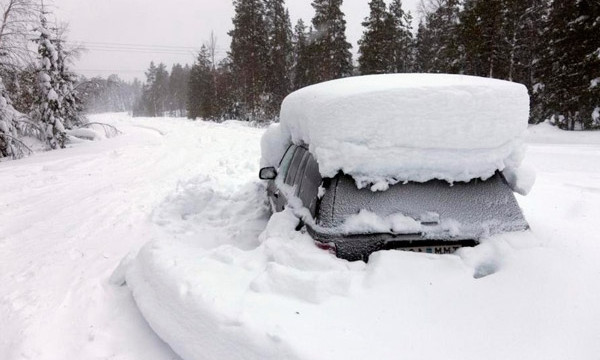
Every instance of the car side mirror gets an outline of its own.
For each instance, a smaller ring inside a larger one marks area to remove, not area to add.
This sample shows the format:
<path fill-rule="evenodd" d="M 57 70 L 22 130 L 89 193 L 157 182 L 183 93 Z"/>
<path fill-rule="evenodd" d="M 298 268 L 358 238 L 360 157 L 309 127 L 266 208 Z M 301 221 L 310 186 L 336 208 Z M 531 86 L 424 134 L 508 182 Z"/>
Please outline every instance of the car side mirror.
<path fill-rule="evenodd" d="M 277 174 L 277 172 L 275 168 L 273 167 L 265 167 L 260 170 L 259 177 L 262 180 L 272 180 L 276 178 Z"/>

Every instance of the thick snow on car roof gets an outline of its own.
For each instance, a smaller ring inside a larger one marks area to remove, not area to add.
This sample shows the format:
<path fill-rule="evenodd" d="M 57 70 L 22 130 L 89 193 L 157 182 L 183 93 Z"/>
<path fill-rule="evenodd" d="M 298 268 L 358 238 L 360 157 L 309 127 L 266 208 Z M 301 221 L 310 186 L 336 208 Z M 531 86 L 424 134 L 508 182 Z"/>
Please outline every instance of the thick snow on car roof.
<path fill-rule="evenodd" d="M 270 129 L 262 145 L 285 143 L 282 139 L 298 143 L 306 143 L 318 162 L 322 176 L 332 177 L 339 171 L 349 174 L 361 185 L 375 184 L 376 188 L 385 189 L 387 184 L 402 181 L 424 182 L 434 178 L 451 182 L 490 177 L 498 170 L 518 166 L 522 158 L 522 136 L 527 127 L 529 111 L 529 99 L 526 88 L 522 85 L 505 81 L 469 76 L 438 74 L 390 74 L 346 78 L 309 86 L 291 94 L 283 101 L 280 118 L 281 126 Z"/>

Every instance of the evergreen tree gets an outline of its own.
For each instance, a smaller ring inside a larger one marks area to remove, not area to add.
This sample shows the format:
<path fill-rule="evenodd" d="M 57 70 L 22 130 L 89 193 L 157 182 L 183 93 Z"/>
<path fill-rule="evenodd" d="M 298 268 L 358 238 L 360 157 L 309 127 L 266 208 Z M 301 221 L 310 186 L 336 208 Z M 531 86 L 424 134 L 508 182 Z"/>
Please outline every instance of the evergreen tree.
<path fill-rule="evenodd" d="M 155 109 L 156 107 L 156 112 L 153 116 L 164 116 L 165 112 L 167 112 L 169 108 L 170 91 L 169 86 L 169 72 L 168 72 L 165 64 L 160 63 L 156 70 L 156 74 L 155 81 L 152 87 L 153 96 L 156 102 Z"/>
<path fill-rule="evenodd" d="M 164 63 L 160 63 L 157 67 L 152 61 L 146 74 L 147 80 L 143 88 L 142 95 L 139 102 L 134 112 L 134 116 L 148 116 L 153 117 L 165 115 L 169 108 L 169 101 L 170 97 L 169 90 L 169 74 Z"/>
<path fill-rule="evenodd" d="M 245 117 L 249 120 L 260 120 L 264 118 L 263 108 L 264 94 L 266 90 L 267 69 L 269 62 L 269 51 L 268 46 L 269 40 L 267 24 L 265 18 L 265 8 L 262 0 L 234 0 L 235 14 L 233 21 L 234 29 L 229 32 L 231 39 L 230 55 L 233 74 L 239 84 L 238 88 L 239 96 L 245 109 Z"/>
<path fill-rule="evenodd" d="M 598 36 L 600 27 L 600 4 L 595 0 L 563 0 L 552 2 L 546 32 L 544 36 L 548 41 L 548 57 L 542 73 L 544 90 L 542 95 L 545 109 L 548 115 L 552 115 L 556 123 L 563 128 L 573 130 L 578 126 L 584 129 L 594 127 L 594 118 L 598 118 L 597 109 L 600 105 L 600 101 L 598 88 L 600 80 L 600 37 Z"/>
<path fill-rule="evenodd" d="M 233 68 L 231 59 L 228 57 L 222 60 L 216 70 L 215 82 L 216 104 L 216 115 L 221 119 L 238 119 L 242 118 L 239 102 L 236 97 L 237 93 L 236 89 L 238 85 L 233 73 L 232 67 Z"/>
<path fill-rule="evenodd" d="M 540 66 L 543 62 L 542 60 L 546 53 L 543 33 L 549 5 L 547 0 L 504 0 L 504 28 L 503 33 L 508 44 L 507 59 L 506 63 L 508 67 L 505 72 L 507 80 L 524 84 L 529 90 L 531 103 L 530 122 L 536 123 L 543 112 L 541 107 L 539 87 L 535 85 L 540 83 Z"/>
<path fill-rule="evenodd" d="M 342 0 L 313 0 L 312 5 L 315 10 L 315 14 L 312 20 L 314 31 L 311 37 L 311 43 L 312 67 L 311 71 L 314 75 L 313 82 L 319 82 L 349 76 L 351 75 L 353 70 L 351 49 L 351 45 L 346 39 L 345 31 L 346 27 L 346 22 L 344 18 L 344 14 L 341 10 Z"/>
<path fill-rule="evenodd" d="M 57 69 L 57 77 L 59 94 L 59 98 L 61 105 L 60 110 L 61 118 L 63 119 L 65 128 L 70 129 L 81 126 L 85 122 L 85 118 L 82 115 L 82 103 L 76 91 L 75 86 L 77 79 L 77 75 L 69 70 L 66 62 L 68 54 L 63 47 L 63 42 L 59 38 L 56 42 L 56 47 L 57 59 L 56 63 Z"/>
<path fill-rule="evenodd" d="M 369 4 L 370 10 L 370 14 L 362 23 L 364 30 L 362 38 L 358 41 L 359 47 L 359 58 L 358 60 L 360 73 L 364 75 L 369 74 L 378 74 L 391 72 L 395 67 L 393 42 L 395 38 L 394 24 L 390 21 L 391 17 L 388 13 L 384 0 L 371 0 Z"/>
<path fill-rule="evenodd" d="M 418 71 L 427 73 L 432 72 L 436 72 L 434 69 L 434 53 L 435 55 L 434 46 L 435 40 L 433 31 L 430 31 L 425 23 L 419 22 L 416 38 L 415 47 L 415 69 Z"/>
<path fill-rule="evenodd" d="M 291 91 L 291 73 L 293 58 L 292 32 L 290 19 L 288 11 L 284 8 L 284 0 L 266 0 L 266 19 L 268 30 L 268 71 L 266 75 L 267 91 L 270 97 L 268 113 L 270 117 L 276 116 L 279 110 L 280 105 L 283 99 Z"/>
<path fill-rule="evenodd" d="M 507 29 L 505 25 L 506 18 L 503 4 L 503 0 L 466 0 L 461 17 L 461 36 L 466 56 L 466 73 L 474 75 L 492 77 L 503 79 L 508 78 L 508 68 L 510 51 L 508 39 L 513 37 L 506 33 Z"/>
<path fill-rule="evenodd" d="M 412 71 L 414 67 L 415 55 L 415 46 L 412 31 L 412 16 L 409 12 L 405 12 L 402 7 L 402 0 L 392 0 L 389 7 L 388 24 L 386 27 L 391 33 L 391 47 L 393 50 L 393 57 L 394 61 L 391 71 L 398 73 L 404 73 Z"/>
<path fill-rule="evenodd" d="M 134 110 L 134 116 L 156 116 L 157 113 L 156 102 L 152 88 L 156 80 L 157 67 L 152 60 L 148 69 L 145 73 L 146 77 L 146 81 L 142 89 L 142 94 Z"/>
<path fill-rule="evenodd" d="M 524 84 L 532 91 L 533 85 L 538 82 L 536 71 L 536 65 L 544 55 L 543 35 L 542 35 L 547 17 L 548 7 L 548 0 L 503 0 L 504 16 L 504 28 L 503 33 L 508 44 L 508 68 L 506 78 L 511 81 L 515 81 Z"/>
<path fill-rule="evenodd" d="M 199 118 L 210 119 L 215 119 L 218 113 L 217 100 L 215 97 L 215 86 L 212 65 L 208 49 L 204 46 L 202 46 L 195 64 L 191 67 L 189 80 L 188 103 L 188 117 L 191 119 Z"/>
<path fill-rule="evenodd" d="M 293 54 L 294 56 L 292 74 L 293 72 L 293 89 L 298 89 L 307 86 L 311 84 L 310 79 L 311 60 L 310 57 L 308 39 L 309 35 L 302 19 L 299 19 L 294 29 L 293 44 Z"/>
<path fill-rule="evenodd" d="M 463 67 L 463 60 L 459 43 L 459 34 L 458 30 L 459 20 L 459 0 L 439 0 L 436 7 L 430 12 L 425 15 L 425 22 L 420 24 L 418 29 L 417 38 L 416 63 L 420 72 L 460 73 Z"/>
<path fill-rule="evenodd" d="M 12 157 L 14 158 L 19 157 L 20 152 L 17 144 L 18 132 L 18 119 L 21 115 L 13 108 L 12 103 L 5 88 L 1 78 L 0 79 L 0 158 L 7 157 Z"/>
<path fill-rule="evenodd" d="M 58 67 L 59 56 L 47 25 L 47 21 L 44 14 L 40 15 L 39 37 L 36 41 L 38 44 L 39 64 L 38 75 L 38 93 L 35 102 L 34 118 L 39 122 L 48 146 L 53 149 L 64 147 L 67 138 L 63 121 L 61 105 L 59 95 L 61 93 L 60 86 L 60 73 Z"/>
<path fill-rule="evenodd" d="M 168 109 L 172 116 L 184 116 L 186 110 L 186 106 L 188 98 L 188 89 L 190 70 L 188 66 L 183 66 L 179 64 L 176 64 L 172 67 L 169 79 L 169 109 Z"/>
<path fill-rule="evenodd" d="M 38 93 L 37 89 L 38 79 L 37 74 L 38 76 L 37 64 L 33 63 L 15 71 L 12 71 L 9 76 L 2 75 L 7 92 L 11 95 L 12 105 L 19 113 L 29 113 L 34 107 L 34 103 Z"/>

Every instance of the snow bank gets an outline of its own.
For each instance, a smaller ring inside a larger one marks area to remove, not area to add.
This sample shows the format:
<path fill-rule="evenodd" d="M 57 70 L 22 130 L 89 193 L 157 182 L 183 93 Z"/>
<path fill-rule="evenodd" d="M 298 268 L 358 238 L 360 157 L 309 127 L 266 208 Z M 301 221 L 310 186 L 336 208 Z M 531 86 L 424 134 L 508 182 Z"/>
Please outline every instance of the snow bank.
<path fill-rule="evenodd" d="M 564 287 L 586 288 L 583 281 L 575 284 L 563 266 L 570 262 L 564 255 L 539 246 L 539 241 L 530 232 L 507 234 L 488 239 L 478 247 L 461 249 L 458 254 L 445 256 L 394 251 L 383 251 L 373 254 L 368 264 L 361 262 L 348 263 L 316 248 L 308 235 L 294 230 L 298 220 L 289 210 L 274 215 L 259 238 L 260 244 L 254 249 L 243 250 L 232 243 L 205 250 L 202 246 L 215 234 L 203 233 L 196 244 L 167 240 L 152 241 L 142 249 L 127 271 L 127 282 L 141 311 L 153 329 L 184 359 L 397 359 L 399 353 L 408 358 L 492 359 L 531 358 L 560 359 L 570 355 L 583 359 L 597 348 L 595 335 L 600 328 L 595 320 L 597 295 L 584 296 L 576 301 L 581 311 L 565 310 L 574 300 Z"/>
<path fill-rule="evenodd" d="M 360 186 L 383 182 L 414 181 L 423 182 L 435 178 L 450 181 L 467 181 L 473 178 L 489 178 L 495 171 L 510 167 L 518 167 L 523 157 L 522 138 L 527 126 L 529 111 L 529 98 L 524 85 L 499 80 L 467 76 L 434 74 L 397 74 L 354 77 L 331 81 L 303 88 L 289 95 L 282 103 L 280 136 L 288 141 L 307 144 L 319 163 L 321 175 L 331 177 L 340 170 L 353 176 Z"/>
<path fill-rule="evenodd" d="M 69 136 L 91 141 L 98 140 L 105 138 L 104 134 L 92 128 L 78 128 L 76 129 L 68 130 L 67 133 Z"/>
<path fill-rule="evenodd" d="M 225 245 L 210 249 L 203 249 L 194 244 L 184 244 L 168 241 L 154 241 L 144 246 L 133 263 L 122 263 L 127 266 L 126 279 L 140 309 L 154 330 L 184 359 L 299 359 L 299 349 L 294 349 L 287 339 L 289 335 L 282 321 L 301 321 L 300 309 L 308 304 L 318 305 L 333 296 L 347 295 L 350 284 L 349 264 L 332 258 L 328 253 L 316 248 L 309 236 L 293 231 L 299 220 L 289 212 L 275 214 L 261 238 L 262 243 L 253 250 L 245 251 L 234 245 Z M 205 233 L 201 242 L 212 242 L 210 233 Z M 124 271 L 119 267 L 115 275 Z"/>

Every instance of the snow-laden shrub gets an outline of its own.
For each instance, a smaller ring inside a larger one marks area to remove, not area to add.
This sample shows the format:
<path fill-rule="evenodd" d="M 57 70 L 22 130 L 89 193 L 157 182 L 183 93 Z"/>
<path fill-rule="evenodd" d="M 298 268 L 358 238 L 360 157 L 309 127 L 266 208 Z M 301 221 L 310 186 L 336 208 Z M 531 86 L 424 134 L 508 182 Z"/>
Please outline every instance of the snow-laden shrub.
<path fill-rule="evenodd" d="M 38 95 L 35 104 L 35 109 L 32 114 L 35 120 L 39 123 L 47 144 L 52 149 L 61 148 L 65 147 L 65 143 L 67 138 L 64 125 L 63 112 L 61 106 L 63 98 L 58 96 L 61 94 L 60 83 L 60 73 L 58 67 L 59 55 L 55 46 L 51 39 L 51 35 L 47 27 L 47 22 L 43 14 L 40 19 L 41 23 L 39 29 L 40 35 L 37 40 L 38 46 L 39 62 L 38 85 Z"/>
<path fill-rule="evenodd" d="M 27 153 L 31 151 L 26 145 L 19 140 L 20 130 L 20 126 L 19 119 L 24 115 L 15 110 L 5 88 L 1 79 L 0 80 L 0 158 L 8 157 L 15 158 L 23 157 Z"/>

